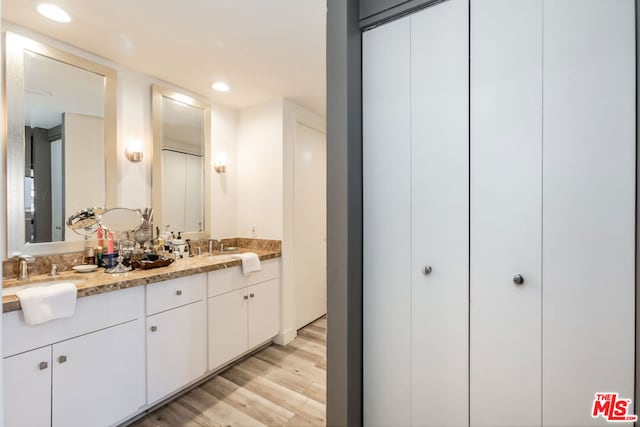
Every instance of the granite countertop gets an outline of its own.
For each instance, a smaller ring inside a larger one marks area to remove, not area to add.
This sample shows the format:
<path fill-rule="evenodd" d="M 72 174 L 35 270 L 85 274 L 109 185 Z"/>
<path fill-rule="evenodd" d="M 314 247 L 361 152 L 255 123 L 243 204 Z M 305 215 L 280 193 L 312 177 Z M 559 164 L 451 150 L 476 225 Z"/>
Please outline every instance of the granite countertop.
<path fill-rule="evenodd" d="M 90 273 L 62 272 L 54 280 L 62 281 L 67 280 L 84 280 L 76 285 L 79 298 L 118 290 L 177 278 L 230 267 L 241 265 L 241 261 L 237 259 L 230 260 L 224 259 L 211 259 L 208 253 L 188 258 L 180 259 L 165 267 L 145 270 L 137 269 L 125 273 L 113 274 L 105 273 L 102 268 Z M 263 260 L 281 257 L 281 250 L 251 248 L 247 249 L 241 248 L 233 252 L 216 252 L 212 255 L 226 255 L 230 257 L 236 254 L 246 252 L 254 252 Z M 29 281 L 20 281 L 15 279 L 3 280 L 3 288 L 47 281 L 53 278 L 47 275 L 36 275 L 31 277 Z M 20 310 L 20 302 L 15 295 L 3 296 L 3 313 Z"/>

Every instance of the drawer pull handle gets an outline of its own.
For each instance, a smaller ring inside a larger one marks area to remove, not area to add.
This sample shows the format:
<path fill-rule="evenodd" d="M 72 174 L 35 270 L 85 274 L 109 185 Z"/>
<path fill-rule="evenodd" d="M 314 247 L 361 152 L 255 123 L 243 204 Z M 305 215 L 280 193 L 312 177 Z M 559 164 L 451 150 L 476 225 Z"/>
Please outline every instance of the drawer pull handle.
<path fill-rule="evenodd" d="M 39 363 L 39 368 L 40 370 L 44 370 L 48 368 L 48 362 L 44 361 Z"/>
<path fill-rule="evenodd" d="M 256 296 L 252 293 L 250 293 L 250 297 L 253 298 Z"/>
<path fill-rule="evenodd" d="M 150 332 L 156 332 L 157 330 L 157 326 L 151 326 L 150 330 L 152 331 Z"/>
<path fill-rule="evenodd" d="M 176 293 L 176 295 L 180 296 L 181 294 L 182 296 L 182 290 L 177 290 Z"/>
<path fill-rule="evenodd" d="M 242 297 L 246 300 L 248 300 L 249 297 L 246 295 L 245 295 Z"/>
<path fill-rule="evenodd" d="M 517 274 L 513 276 L 513 282 L 518 285 L 522 285 L 524 283 L 524 279 L 522 275 L 521 274 Z"/>
<path fill-rule="evenodd" d="M 66 355 L 62 355 L 58 357 L 58 362 L 61 364 L 66 362 L 67 361 L 67 357 Z"/>

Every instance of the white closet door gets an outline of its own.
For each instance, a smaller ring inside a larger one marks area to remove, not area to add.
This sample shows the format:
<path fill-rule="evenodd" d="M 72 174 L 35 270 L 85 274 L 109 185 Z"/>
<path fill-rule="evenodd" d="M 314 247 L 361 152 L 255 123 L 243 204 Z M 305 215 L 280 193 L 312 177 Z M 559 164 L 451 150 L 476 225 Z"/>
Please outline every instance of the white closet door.
<path fill-rule="evenodd" d="M 527 426 L 540 425 L 541 419 L 541 214 L 542 98 L 542 0 L 473 0 L 471 4 L 471 152 L 470 361 L 470 420 L 472 426 Z M 515 284 L 513 278 L 518 273 L 525 279 L 522 285 Z"/>
<path fill-rule="evenodd" d="M 411 303 L 412 383 L 412 424 L 418 426 L 468 426 L 468 271 L 469 249 L 468 243 L 469 207 L 469 140 L 468 127 L 469 95 L 468 0 L 450 0 L 414 14 L 411 18 L 411 95 L 412 243 L 411 271 L 412 287 Z M 425 266 L 431 266 L 432 272 L 424 275 Z M 397 164 L 393 168 L 394 173 L 404 166 Z"/>
<path fill-rule="evenodd" d="M 606 425 L 605 419 L 591 419 L 591 408 L 595 392 L 619 392 L 622 398 L 634 398 L 634 327 L 635 157 L 635 13 L 633 0 L 553 0 L 544 2 L 544 75 L 543 226 L 543 424 L 547 426 L 570 425 Z"/>
<path fill-rule="evenodd" d="M 203 157 L 185 154 L 185 185 L 184 190 L 185 196 L 184 219 L 184 231 L 193 232 L 200 232 L 204 231 L 204 223 L 203 218 L 204 208 L 203 204 L 204 198 L 203 186 L 204 182 Z"/>
<path fill-rule="evenodd" d="M 162 219 L 161 230 L 166 231 L 175 231 L 177 236 L 178 231 L 185 232 L 185 223 L 184 219 L 185 209 L 185 193 L 186 161 L 185 154 L 167 150 L 162 150 L 162 186 L 163 190 L 162 199 Z"/>
<path fill-rule="evenodd" d="M 410 394 L 411 372 L 410 346 L 411 264 L 410 115 L 410 18 L 406 17 L 363 33 L 363 416 L 365 426 L 406 426 L 410 424 Z"/>

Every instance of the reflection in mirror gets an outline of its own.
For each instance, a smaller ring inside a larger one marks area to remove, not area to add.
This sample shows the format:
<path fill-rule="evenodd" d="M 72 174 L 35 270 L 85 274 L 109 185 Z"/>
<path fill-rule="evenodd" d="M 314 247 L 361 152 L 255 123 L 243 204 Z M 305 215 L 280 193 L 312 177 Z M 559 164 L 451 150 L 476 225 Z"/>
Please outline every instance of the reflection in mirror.
<path fill-rule="evenodd" d="M 5 91 L 7 134 L 7 252 L 5 256 L 20 253 L 38 254 L 64 252 L 83 249 L 82 237 L 65 231 L 65 218 L 88 206 L 102 207 L 116 204 L 115 183 L 105 179 L 109 175 L 115 176 L 115 159 L 116 155 L 115 70 L 39 43 L 13 33 L 7 33 L 5 39 Z"/>
<path fill-rule="evenodd" d="M 87 239 L 95 233 L 99 227 L 99 216 L 103 214 L 104 209 L 100 208 L 91 208 L 87 209 L 84 209 L 77 212 L 68 218 L 67 225 L 73 232 L 85 239 Z"/>
<path fill-rule="evenodd" d="M 73 234 L 65 237 L 64 217 L 84 206 L 105 206 L 104 121 L 104 77 L 30 51 L 24 51 L 25 128 L 25 239 L 27 243 L 55 242 L 74 239 Z"/>
<path fill-rule="evenodd" d="M 154 164 L 153 177 L 153 201 L 156 224 L 161 230 L 186 233 L 191 237 L 206 236 L 206 223 L 209 201 L 207 187 L 210 171 L 204 166 L 209 164 L 210 118 L 210 109 L 208 105 L 190 97 L 155 86 L 153 86 Z"/>
<path fill-rule="evenodd" d="M 126 208 L 115 208 L 107 210 L 100 215 L 99 221 L 102 227 L 103 228 L 112 232 L 119 232 L 134 231 L 142 224 L 143 218 L 139 211 Z"/>

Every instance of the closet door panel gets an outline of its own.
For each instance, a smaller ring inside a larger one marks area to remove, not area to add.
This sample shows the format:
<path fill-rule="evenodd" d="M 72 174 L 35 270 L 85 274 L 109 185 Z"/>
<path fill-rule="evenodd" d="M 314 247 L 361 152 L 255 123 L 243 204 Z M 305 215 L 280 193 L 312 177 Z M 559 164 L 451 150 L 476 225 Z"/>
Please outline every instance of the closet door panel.
<path fill-rule="evenodd" d="M 410 18 L 404 18 L 363 33 L 363 408 L 364 424 L 368 426 L 410 425 L 410 349 L 411 259 L 410 180 Z"/>
<path fill-rule="evenodd" d="M 542 97 L 542 0 L 474 0 L 471 4 L 471 166 L 470 297 L 470 418 L 472 426 L 525 426 L 540 425 L 541 389 L 541 214 Z M 522 275 L 525 283 L 518 285 L 512 280 L 516 274 Z"/>
<path fill-rule="evenodd" d="M 412 423 L 417 426 L 468 426 L 468 296 L 469 152 L 468 113 L 469 107 L 468 0 L 450 0 L 414 14 L 411 18 L 411 89 L 412 251 L 411 264 L 412 288 L 411 302 L 412 384 Z M 423 272 L 425 265 L 433 269 L 428 275 Z"/>
<path fill-rule="evenodd" d="M 543 207 L 543 424 L 547 426 L 568 425 L 605 425 L 605 419 L 591 419 L 591 409 L 595 392 L 617 392 L 624 398 L 633 398 L 634 364 L 635 157 L 635 13 L 633 0 L 555 0 L 544 2 L 544 104 Z"/>

